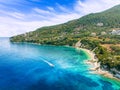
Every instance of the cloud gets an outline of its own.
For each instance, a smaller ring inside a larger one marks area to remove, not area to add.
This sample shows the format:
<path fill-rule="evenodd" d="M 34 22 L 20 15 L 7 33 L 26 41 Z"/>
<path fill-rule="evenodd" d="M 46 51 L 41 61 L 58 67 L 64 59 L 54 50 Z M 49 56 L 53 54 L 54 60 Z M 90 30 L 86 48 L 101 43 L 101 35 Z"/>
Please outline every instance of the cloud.
<path fill-rule="evenodd" d="M 59 9 L 63 12 L 69 12 L 69 10 L 65 7 L 57 3 L 58 4 L 56 4 Z"/>
<path fill-rule="evenodd" d="M 74 6 L 74 10 L 79 13 L 81 12 L 82 14 L 86 14 L 91 13 L 100 12 L 110 8 L 118 4 L 120 4 L 120 0 L 115 0 L 117 1 L 111 0 L 86 0 L 83 2 L 79 0 L 77 0 L 77 1 Z"/>
<path fill-rule="evenodd" d="M 84 15 L 91 13 L 99 12 L 107 9 L 115 5 L 120 4 L 120 0 L 112 1 L 114 0 L 85 0 L 84 2 L 79 0 L 78 0 L 72 5 L 74 6 L 69 7 L 58 4 L 55 5 L 57 6 L 46 6 L 46 8 L 42 9 L 39 7 L 29 7 L 30 11 L 26 13 L 25 11 L 21 12 L 18 10 L 14 10 L 12 6 L 11 9 L 13 10 L 9 10 L 11 11 L 4 9 L 6 8 L 10 8 L 3 4 L 3 5 L 0 5 L 0 37 L 11 36 L 27 32 L 32 31 L 38 28 L 44 26 L 48 26 L 63 23 L 68 21 L 71 20 L 79 18 Z M 20 5 L 21 2 L 15 1 L 17 0 L 11 0 L 16 2 L 14 4 L 16 3 Z M 8 2 L 0 1 L 0 3 L 6 3 Z M 20 1 L 24 1 L 26 0 L 22 0 Z M 12 2 L 9 3 L 12 4 Z M 39 0 L 34 0 L 37 1 Z M 6 0 L 8 1 L 10 0 Z"/>
<path fill-rule="evenodd" d="M 46 7 L 49 8 L 47 9 L 54 12 L 55 11 L 53 7 L 48 7 L 50 6 Z"/>
<path fill-rule="evenodd" d="M 43 22 L 39 21 L 32 21 L 28 22 L 22 21 L 7 17 L 4 17 L 0 18 L 0 20 L 2 20 L 3 21 L 1 25 L 0 23 L 0 29 L 1 27 L 0 33 L 0 37 L 9 36 L 19 34 L 30 31 L 35 30 L 35 29 L 41 27 L 39 26 L 44 26 L 46 23 L 46 25 L 50 25 L 51 23 L 47 21 L 41 21 Z"/>
<path fill-rule="evenodd" d="M 23 33 L 30 31 L 32 31 L 40 27 L 44 26 L 48 26 L 57 24 L 62 23 L 68 21 L 72 19 L 75 19 L 79 17 L 79 15 L 72 13 L 74 14 L 68 14 L 64 15 L 66 14 L 57 15 L 57 14 L 53 17 L 44 17 L 47 19 L 40 20 L 42 19 L 38 20 L 34 20 L 36 21 L 32 20 L 32 21 L 17 19 L 16 17 L 20 16 L 19 15 L 18 13 L 18 16 L 11 17 L 7 16 L 1 16 L 0 19 L 0 24 L 1 22 L 0 26 L 1 30 L 0 31 L 0 37 L 11 36 Z M 30 19 L 37 18 L 35 17 L 39 18 L 39 15 L 35 14 L 31 14 L 32 18 Z M 22 18 L 26 19 L 28 17 L 30 18 L 29 14 L 28 16 L 23 15 L 25 16 Z"/>
<path fill-rule="evenodd" d="M 40 14 L 50 14 L 50 11 L 44 10 L 38 8 L 34 8 L 34 11 Z"/>

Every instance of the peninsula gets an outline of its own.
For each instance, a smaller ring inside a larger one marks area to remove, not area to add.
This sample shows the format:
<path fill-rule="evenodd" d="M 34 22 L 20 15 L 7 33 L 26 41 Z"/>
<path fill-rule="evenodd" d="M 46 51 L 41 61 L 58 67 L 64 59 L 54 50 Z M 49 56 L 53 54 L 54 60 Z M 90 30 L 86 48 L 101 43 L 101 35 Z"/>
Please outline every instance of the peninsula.
<path fill-rule="evenodd" d="M 94 52 L 95 53 L 95 57 L 93 57 L 98 59 L 97 62 L 98 63 L 100 64 L 100 69 L 107 71 L 117 78 L 120 78 L 120 5 L 118 5 L 114 7 L 102 12 L 98 13 L 92 13 L 88 15 L 82 17 L 78 19 L 67 22 L 63 24 L 46 27 L 39 28 L 36 30 L 32 32 L 27 32 L 27 33 L 11 37 L 10 40 L 12 42 L 24 42 L 41 44 L 48 45 L 63 45 L 76 46 L 80 48 L 84 48 Z M 45 62 L 49 64 L 49 63 L 45 61 Z"/>

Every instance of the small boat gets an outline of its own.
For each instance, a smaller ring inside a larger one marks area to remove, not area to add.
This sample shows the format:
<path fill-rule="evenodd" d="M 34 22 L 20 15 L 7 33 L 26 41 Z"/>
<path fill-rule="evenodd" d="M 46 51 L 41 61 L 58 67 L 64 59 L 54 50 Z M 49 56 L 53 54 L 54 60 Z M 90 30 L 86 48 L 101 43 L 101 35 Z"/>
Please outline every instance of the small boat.
<path fill-rule="evenodd" d="M 46 60 L 42 60 L 49 65 L 49 66 L 54 67 L 55 65 Z"/>

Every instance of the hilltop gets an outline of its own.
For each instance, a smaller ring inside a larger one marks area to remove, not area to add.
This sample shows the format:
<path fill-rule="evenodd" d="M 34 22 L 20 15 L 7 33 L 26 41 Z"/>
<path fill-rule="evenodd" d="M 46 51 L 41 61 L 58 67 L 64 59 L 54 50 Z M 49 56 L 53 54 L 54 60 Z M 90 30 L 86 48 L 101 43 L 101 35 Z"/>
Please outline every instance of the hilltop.
<path fill-rule="evenodd" d="M 113 75 L 120 78 L 120 72 L 119 74 L 120 68 L 120 35 L 117 33 L 113 33 L 115 32 L 119 32 L 120 30 L 120 5 L 118 5 L 114 7 L 102 12 L 98 13 L 92 13 L 88 15 L 82 17 L 78 19 L 67 22 L 62 24 L 46 27 L 38 28 L 37 30 L 23 34 L 15 36 L 14 36 L 10 38 L 11 42 L 26 42 L 42 44 L 53 45 L 64 45 L 75 46 L 77 42 L 78 47 L 80 47 L 85 48 L 90 50 L 94 50 L 95 53 L 97 58 L 98 58 L 101 65 L 101 68 L 107 70 L 112 73 L 115 74 Z"/>

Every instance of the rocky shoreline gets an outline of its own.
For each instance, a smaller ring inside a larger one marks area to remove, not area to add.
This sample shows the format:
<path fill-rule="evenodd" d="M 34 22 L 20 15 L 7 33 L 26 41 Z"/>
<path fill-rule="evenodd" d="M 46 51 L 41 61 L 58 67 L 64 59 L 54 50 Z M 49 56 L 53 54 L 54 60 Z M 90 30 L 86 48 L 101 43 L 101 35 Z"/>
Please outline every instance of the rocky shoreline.
<path fill-rule="evenodd" d="M 103 76 L 114 79 L 119 80 L 120 80 L 120 79 L 108 71 L 100 67 L 100 63 L 99 63 L 97 58 L 95 57 L 95 53 L 87 49 L 79 48 L 78 47 L 76 48 L 84 51 L 87 52 L 87 53 L 90 57 L 90 59 L 85 61 L 85 65 L 86 64 L 90 65 L 90 69 L 89 67 L 90 73 L 95 74 L 103 75 Z"/>

